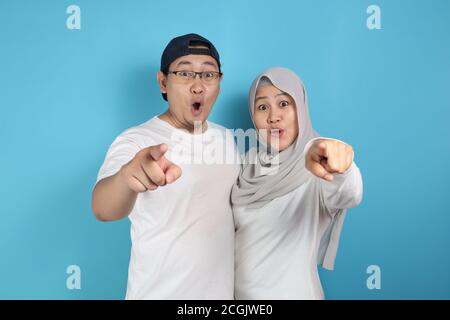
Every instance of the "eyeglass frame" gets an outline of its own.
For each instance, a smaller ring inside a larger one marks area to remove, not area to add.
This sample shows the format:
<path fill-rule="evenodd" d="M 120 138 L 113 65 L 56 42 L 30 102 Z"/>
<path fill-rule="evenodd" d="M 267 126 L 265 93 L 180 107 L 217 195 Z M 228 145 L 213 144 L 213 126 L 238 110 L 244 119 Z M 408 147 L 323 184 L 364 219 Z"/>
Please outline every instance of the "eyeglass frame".
<path fill-rule="evenodd" d="M 199 76 L 199 78 L 204 81 L 203 78 L 202 74 L 205 73 L 212 73 L 217 74 L 220 76 L 217 78 L 211 80 L 219 80 L 223 75 L 223 73 L 218 71 L 208 71 L 198 72 L 186 70 L 178 70 L 174 71 L 167 71 L 167 74 L 173 74 L 177 76 L 178 77 L 177 73 L 180 72 L 186 72 L 193 73 L 195 74 L 193 78 L 190 78 L 189 76 L 188 80 L 195 80 L 197 76 L 198 74 Z"/>

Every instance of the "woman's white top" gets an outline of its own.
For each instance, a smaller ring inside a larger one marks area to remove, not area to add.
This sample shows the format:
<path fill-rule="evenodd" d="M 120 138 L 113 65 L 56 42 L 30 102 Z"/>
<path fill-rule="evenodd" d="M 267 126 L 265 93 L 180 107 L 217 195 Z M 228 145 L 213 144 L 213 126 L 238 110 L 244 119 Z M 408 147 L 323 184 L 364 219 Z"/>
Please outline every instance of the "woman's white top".
<path fill-rule="evenodd" d="M 235 236 L 235 299 L 325 299 L 318 273 L 317 264 L 329 269 L 333 269 L 342 226 L 347 208 L 355 207 L 360 203 L 363 191 L 362 178 L 358 168 L 354 162 L 344 174 L 333 174 L 334 178 L 330 183 L 311 174 L 311 179 L 293 191 L 270 202 L 261 208 L 256 209 L 245 206 L 233 206 L 233 211 L 236 231 Z M 305 152 L 310 145 L 308 142 Z"/>

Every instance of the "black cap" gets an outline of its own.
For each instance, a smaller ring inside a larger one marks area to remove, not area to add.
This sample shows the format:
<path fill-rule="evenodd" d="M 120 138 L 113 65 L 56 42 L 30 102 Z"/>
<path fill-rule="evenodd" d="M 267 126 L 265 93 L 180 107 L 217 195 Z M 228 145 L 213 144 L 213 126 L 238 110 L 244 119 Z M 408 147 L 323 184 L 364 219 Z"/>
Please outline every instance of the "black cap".
<path fill-rule="evenodd" d="M 201 55 L 208 55 L 214 58 L 217 63 L 219 68 L 219 72 L 221 71 L 220 56 L 213 44 L 205 38 L 197 34 L 191 33 L 174 38 L 170 41 L 164 50 L 161 59 L 161 64 L 160 69 L 163 73 L 167 74 L 170 64 L 174 61 L 180 57 L 192 54 Z M 195 46 L 197 45 L 205 46 L 208 48 L 190 48 L 190 46 Z M 167 101 L 167 94 L 162 93 L 163 98 Z"/>

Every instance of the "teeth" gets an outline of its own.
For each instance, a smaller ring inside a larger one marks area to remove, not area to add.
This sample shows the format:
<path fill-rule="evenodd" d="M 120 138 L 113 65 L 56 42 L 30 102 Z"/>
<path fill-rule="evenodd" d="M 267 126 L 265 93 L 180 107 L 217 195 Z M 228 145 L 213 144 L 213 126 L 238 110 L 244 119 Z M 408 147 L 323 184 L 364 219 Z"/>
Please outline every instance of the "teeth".
<path fill-rule="evenodd" d="M 201 105 L 201 104 L 197 102 L 193 104 L 193 106 L 195 109 L 199 109 Z"/>

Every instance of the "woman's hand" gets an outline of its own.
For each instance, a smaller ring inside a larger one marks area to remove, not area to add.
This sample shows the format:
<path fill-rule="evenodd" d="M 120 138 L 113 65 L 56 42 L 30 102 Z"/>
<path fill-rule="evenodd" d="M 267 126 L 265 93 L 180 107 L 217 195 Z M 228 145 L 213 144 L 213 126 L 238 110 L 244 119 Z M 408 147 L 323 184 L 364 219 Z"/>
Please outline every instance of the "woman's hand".
<path fill-rule="evenodd" d="M 354 152 L 352 146 L 337 140 L 327 139 L 319 139 L 314 141 L 309 149 L 305 158 L 305 166 L 309 171 L 315 175 L 328 181 L 333 181 L 333 173 L 343 174 L 351 166 L 354 156 Z"/>

